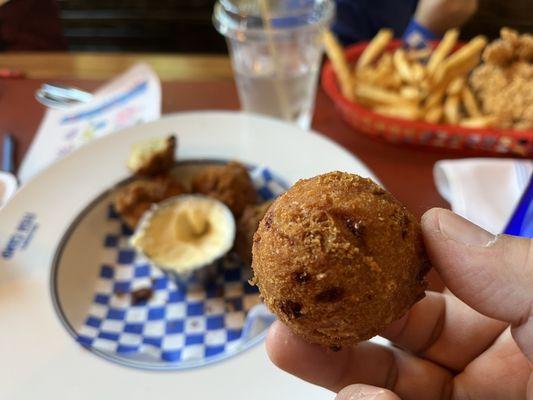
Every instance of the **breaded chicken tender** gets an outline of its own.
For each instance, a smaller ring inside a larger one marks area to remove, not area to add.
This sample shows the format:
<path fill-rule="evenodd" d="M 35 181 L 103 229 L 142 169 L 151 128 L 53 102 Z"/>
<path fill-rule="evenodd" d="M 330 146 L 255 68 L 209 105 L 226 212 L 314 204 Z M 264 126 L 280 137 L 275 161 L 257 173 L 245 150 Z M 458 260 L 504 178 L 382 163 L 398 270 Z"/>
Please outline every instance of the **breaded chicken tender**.
<path fill-rule="evenodd" d="M 161 177 L 146 179 L 137 179 L 118 189 L 113 202 L 115 210 L 118 212 L 122 219 L 130 228 L 135 229 L 143 214 L 149 209 L 152 204 L 157 203 L 171 197 L 177 196 L 186 193 L 186 191 L 180 182 L 170 175 Z"/>
<path fill-rule="evenodd" d="M 369 179 L 342 172 L 330 173 L 300 181 L 274 202 L 261 222 L 254 237 L 253 256 L 254 283 L 258 286 L 266 304 L 292 331 L 308 341 L 333 348 L 352 346 L 377 334 L 393 321 L 403 316 L 413 304 L 424 297 L 426 285 L 425 276 L 429 269 L 418 222 L 394 197 Z"/>
<path fill-rule="evenodd" d="M 253 237 L 263 217 L 272 203 L 272 201 L 268 201 L 258 205 L 248 206 L 243 213 L 237 224 L 237 232 L 235 244 L 235 249 L 241 258 L 247 265 L 251 265 L 252 257 L 252 253 Z"/>
<path fill-rule="evenodd" d="M 483 57 L 484 63 L 476 68 L 471 74 L 470 83 L 480 102 L 483 114 L 496 116 L 498 121 L 497 126 L 503 128 L 522 130 L 533 129 L 533 119 L 529 110 L 533 107 L 533 36 L 529 34 L 519 34 L 511 29 L 503 28 L 501 32 L 501 38 L 493 42 L 484 50 Z"/>
<path fill-rule="evenodd" d="M 131 172 L 137 176 L 154 176 L 167 174 L 172 168 L 175 162 L 176 136 L 172 135 L 164 138 L 156 138 L 134 144 L 131 150 L 127 165 Z"/>
<path fill-rule="evenodd" d="M 237 219 L 240 217 L 246 207 L 257 203 L 257 194 L 247 170 L 242 164 L 233 161 L 223 165 L 210 166 L 200 171 L 192 180 L 192 191 L 212 197 L 226 204 L 231 210 Z"/>

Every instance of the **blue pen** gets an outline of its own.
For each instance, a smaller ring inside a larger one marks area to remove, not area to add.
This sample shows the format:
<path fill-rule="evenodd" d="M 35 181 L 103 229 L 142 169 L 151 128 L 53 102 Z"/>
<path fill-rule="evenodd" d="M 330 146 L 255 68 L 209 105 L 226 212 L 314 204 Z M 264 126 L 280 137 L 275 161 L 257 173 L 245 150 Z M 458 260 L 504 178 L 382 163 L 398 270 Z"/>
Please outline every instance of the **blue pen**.
<path fill-rule="evenodd" d="M 507 226 L 504 231 L 505 234 L 533 238 L 533 175 L 532 175 L 524 193 L 521 198 Z"/>
<path fill-rule="evenodd" d="M 14 140 L 12 136 L 6 133 L 3 140 L 2 153 L 2 170 L 10 173 L 14 173 L 14 162 L 15 144 Z"/>

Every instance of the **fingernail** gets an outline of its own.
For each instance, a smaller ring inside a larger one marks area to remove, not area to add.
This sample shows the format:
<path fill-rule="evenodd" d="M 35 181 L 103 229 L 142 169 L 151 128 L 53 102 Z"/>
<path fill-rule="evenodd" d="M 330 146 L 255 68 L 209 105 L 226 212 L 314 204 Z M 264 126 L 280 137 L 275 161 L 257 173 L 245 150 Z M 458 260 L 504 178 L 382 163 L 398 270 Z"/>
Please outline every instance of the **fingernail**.
<path fill-rule="evenodd" d="M 386 399 L 390 398 L 389 392 L 381 388 L 371 386 L 367 385 L 355 384 L 357 385 L 352 385 L 345 388 L 336 395 L 335 400 L 375 400 Z"/>
<path fill-rule="evenodd" d="M 491 245 L 494 241 L 496 237 L 492 234 L 467 220 L 448 210 L 441 210 L 438 215 L 439 227 L 441 234 L 447 238 L 466 245 L 484 247 Z"/>

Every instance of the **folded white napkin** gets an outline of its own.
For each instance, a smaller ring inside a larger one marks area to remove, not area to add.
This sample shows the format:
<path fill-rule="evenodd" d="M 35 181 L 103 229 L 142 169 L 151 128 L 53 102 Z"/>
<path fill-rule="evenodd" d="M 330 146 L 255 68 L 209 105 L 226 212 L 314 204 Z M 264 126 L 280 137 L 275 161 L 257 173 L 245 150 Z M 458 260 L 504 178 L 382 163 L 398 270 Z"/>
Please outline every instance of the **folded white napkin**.
<path fill-rule="evenodd" d="M 533 172 L 533 161 L 529 160 L 484 158 L 471 158 L 456 160 L 444 160 L 436 163 L 434 169 L 434 178 L 438 191 L 451 205 L 453 211 L 493 233 L 501 233 L 509 220 Z"/>

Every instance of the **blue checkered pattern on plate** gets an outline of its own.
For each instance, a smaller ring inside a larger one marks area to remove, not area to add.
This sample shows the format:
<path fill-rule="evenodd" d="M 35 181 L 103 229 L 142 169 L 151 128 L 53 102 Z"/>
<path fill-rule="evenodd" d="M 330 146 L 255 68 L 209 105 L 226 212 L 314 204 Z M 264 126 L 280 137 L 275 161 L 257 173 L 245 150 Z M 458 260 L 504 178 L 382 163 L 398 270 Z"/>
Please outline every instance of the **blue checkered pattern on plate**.
<path fill-rule="evenodd" d="M 257 289 L 247 283 L 252 271 L 232 253 L 216 263 L 217 275 L 210 281 L 201 283 L 193 281 L 185 284 L 149 264 L 130 247 L 128 242 L 132 232 L 122 223 L 110 204 L 107 218 L 110 229 L 101 242 L 105 249 L 106 259 L 101 267 L 94 300 L 85 322 L 78 335 L 79 344 L 107 353 L 140 358 L 146 361 L 163 361 L 175 363 L 204 360 L 239 351 L 246 341 L 253 339 L 242 335 L 247 323 L 248 312 L 260 302 Z M 267 169 L 258 167 L 249 171 L 260 196 L 266 201 L 273 198 L 285 191 L 285 185 Z"/>

